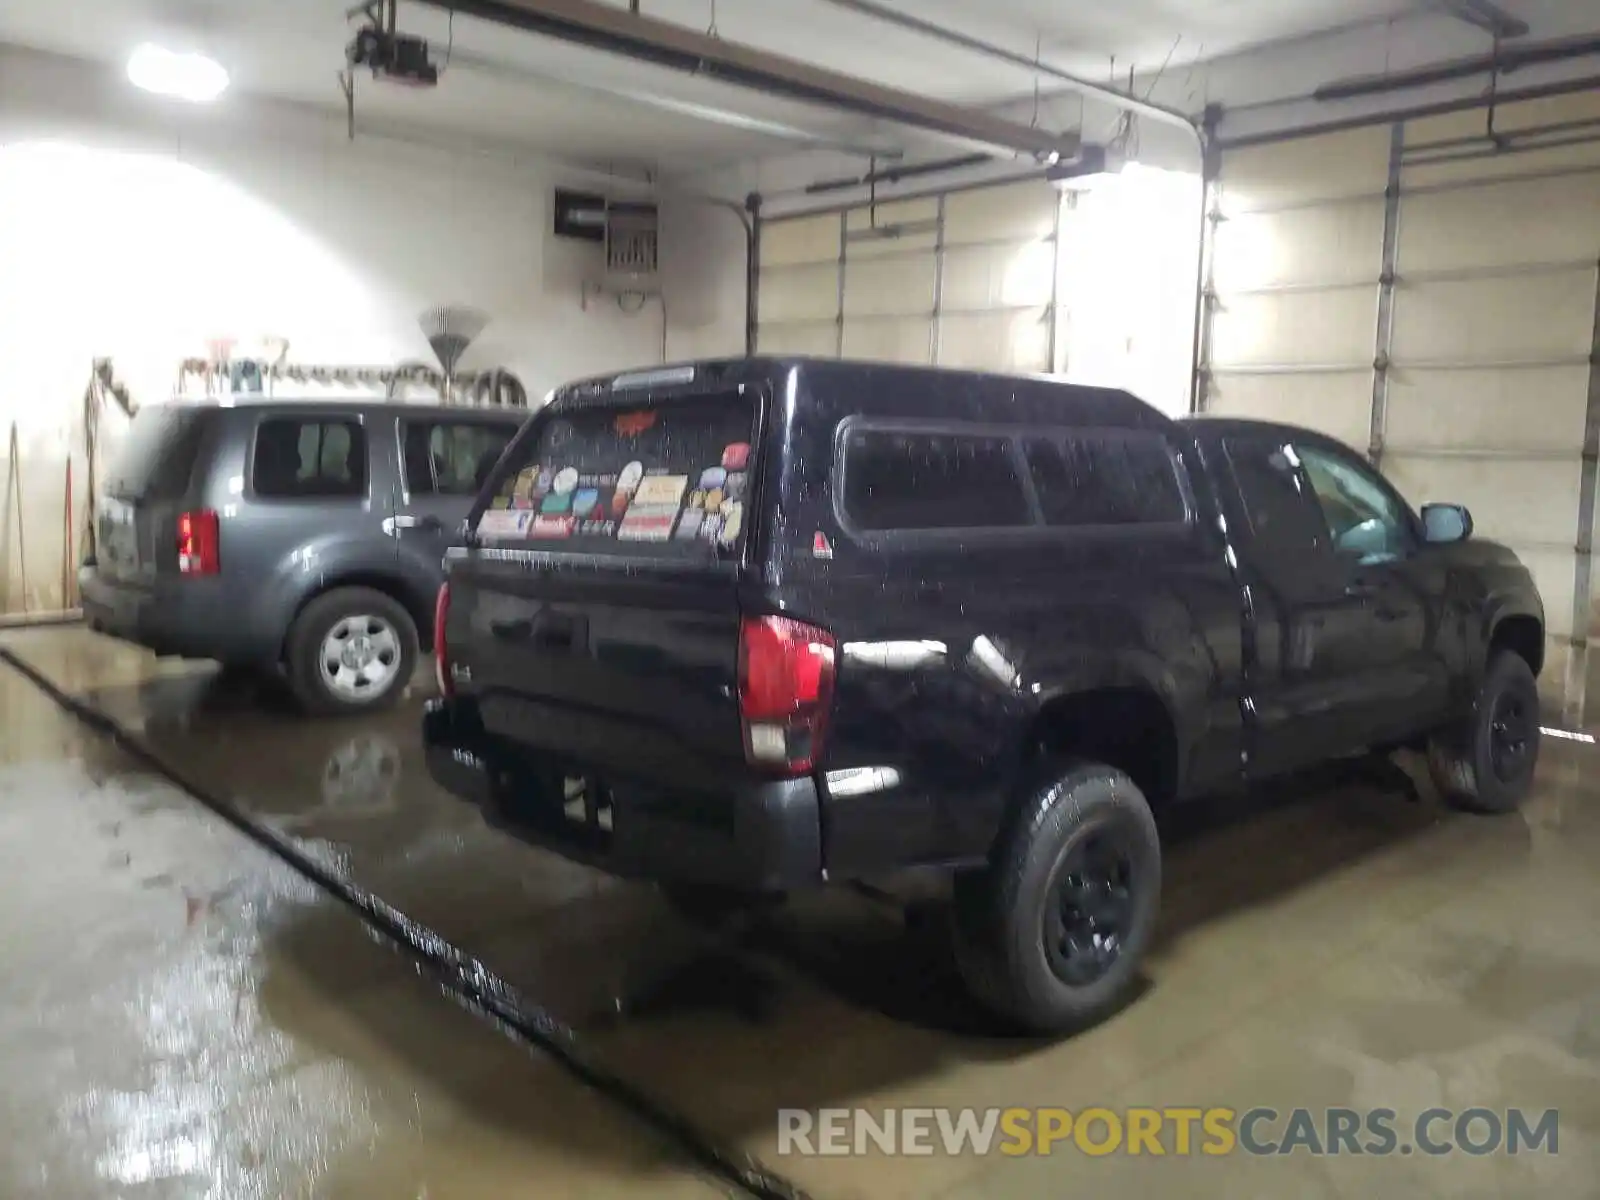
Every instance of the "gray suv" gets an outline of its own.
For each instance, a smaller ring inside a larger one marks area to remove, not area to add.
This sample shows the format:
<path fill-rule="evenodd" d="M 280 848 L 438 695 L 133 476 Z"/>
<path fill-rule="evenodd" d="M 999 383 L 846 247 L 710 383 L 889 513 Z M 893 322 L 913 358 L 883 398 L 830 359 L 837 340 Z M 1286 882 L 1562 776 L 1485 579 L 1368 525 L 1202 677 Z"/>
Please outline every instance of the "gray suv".
<path fill-rule="evenodd" d="M 282 671 L 303 709 L 314 714 L 370 711 L 396 702 L 411 678 L 420 649 L 430 645 L 443 555 L 488 473 L 526 416 L 525 411 L 276 399 L 225 404 L 182 402 L 145 408 L 136 415 L 120 457 L 103 481 L 92 550 L 79 572 L 83 611 L 90 627 L 166 655 L 216 659 L 229 667 Z"/>

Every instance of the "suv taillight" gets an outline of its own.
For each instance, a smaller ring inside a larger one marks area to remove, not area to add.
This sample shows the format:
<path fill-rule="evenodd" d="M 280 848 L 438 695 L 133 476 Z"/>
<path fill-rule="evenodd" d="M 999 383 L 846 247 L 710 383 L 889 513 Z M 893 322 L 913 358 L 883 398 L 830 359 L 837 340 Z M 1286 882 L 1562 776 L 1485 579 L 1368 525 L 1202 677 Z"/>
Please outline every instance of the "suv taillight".
<path fill-rule="evenodd" d="M 437 685 L 441 695 L 447 697 L 453 695 L 453 685 L 447 664 L 448 652 L 446 633 L 450 599 L 450 588 L 447 581 L 441 586 L 436 601 L 433 635 L 433 643 Z"/>
<path fill-rule="evenodd" d="M 217 513 L 209 510 L 180 513 L 177 523 L 177 547 L 179 573 L 190 576 L 204 576 L 215 575 L 220 571 L 219 522 Z"/>
<path fill-rule="evenodd" d="M 760 768 L 793 775 L 808 773 L 818 762 L 830 712 L 835 674 L 835 639 L 825 630 L 784 616 L 745 617 L 741 623 L 739 653 L 739 700 L 747 761 Z"/>

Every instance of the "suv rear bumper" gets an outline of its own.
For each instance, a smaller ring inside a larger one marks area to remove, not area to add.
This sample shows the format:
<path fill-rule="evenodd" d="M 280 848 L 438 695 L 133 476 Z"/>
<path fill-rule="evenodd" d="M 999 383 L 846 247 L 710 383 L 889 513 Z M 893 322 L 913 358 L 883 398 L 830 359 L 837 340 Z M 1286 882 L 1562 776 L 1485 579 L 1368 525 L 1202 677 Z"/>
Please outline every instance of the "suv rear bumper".
<path fill-rule="evenodd" d="M 809 778 L 762 781 L 735 780 L 712 795 L 677 792 L 637 780 L 588 776 L 588 786 L 605 798 L 589 805 L 564 793 L 564 778 L 585 774 L 583 767 L 485 735 L 470 706 L 454 700 L 430 700 L 425 706 L 422 732 L 428 771 L 438 785 L 478 807 L 490 824 L 535 845 L 618 876 L 667 883 L 698 883 L 757 893 L 806 888 L 822 883 L 820 810 L 816 784 Z M 568 816 L 568 809 L 586 808 L 579 817 Z"/>
<path fill-rule="evenodd" d="M 94 566 L 83 566 L 79 573 L 80 606 L 86 622 L 92 629 L 151 650 L 158 655 L 237 662 L 255 661 L 260 655 L 260 648 L 251 637 L 241 614 L 228 604 L 212 579 L 158 579 L 148 587 L 105 579 Z"/>

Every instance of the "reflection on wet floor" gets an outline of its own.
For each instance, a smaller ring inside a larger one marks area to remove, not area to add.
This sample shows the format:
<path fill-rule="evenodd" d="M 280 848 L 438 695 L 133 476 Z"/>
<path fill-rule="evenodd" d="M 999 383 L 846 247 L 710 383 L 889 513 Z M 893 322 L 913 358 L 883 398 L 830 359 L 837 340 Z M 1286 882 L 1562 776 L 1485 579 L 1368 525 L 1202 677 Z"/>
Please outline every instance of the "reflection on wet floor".
<path fill-rule="evenodd" d="M 165 782 L 143 775 L 8 669 L 0 669 L 0 949 L 0 1046 L 5 1147 L 0 1157 L 0 1195 L 7 1197 L 310 1197 L 474 1196 L 489 1200 L 522 1193 L 532 1177 L 562 1195 L 716 1195 L 722 1191 L 693 1172 L 680 1154 L 547 1061 L 519 1049 L 458 1009 L 346 912 Z"/>
<path fill-rule="evenodd" d="M 1595 751 L 1548 746 L 1539 793 L 1521 816 L 1497 821 L 1448 815 L 1401 775 L 1360 766 L 1286 784 L 1273 794 L 1204 803 L 1167 818 L 1164 913 L 1143 996 L 1110 1023 L 1054 1045 L 1008 1037 L 967 1002 L 950 967 L 937 893 L 909 904 L 843 890 L 805 898 L 720 934 L 685 926 L 647 888 L 617 883 L 497 835 L 427 781 L 415 736 L 416 706 L 373 720 L 307 723 L 284 711 L 272 695 L 195 665 L 167 666 L 78 629 L 12 636 L 7 643 L 62 685 L 139 733 L 151 748 L 469 953 L 574 1027 L 607 1062 L 720 1138 L 742 1146 L 817 1196 L 1046 1195 L 1093 1188 L 1165 1195 L 1497 1195 L 1596 1195 L 1600 1147 L 1600 821 L 1582 776 Z M 774 1114 L 779 1107 L 1182 1104 L 1563 1107 L 1560 1159 L 1498 1159 L 1464 1175 L 1460 1163 L 1413 1160 L 1229 1160 L 1198 1165 L 1125 1158 L 779 1158 Z M 393 975 L 392 955 L 349 951 L 350 936 L 323 922 L 276 930 L 275 955 L 291 963 L 303 1022 L 325 1028 L 330 1059 L 375 1042 L 393 1054 L 444 1058 L 435 1028 L 464 1020 L 448 1010 L 398 1019 L 361 1000 Z M 65 737 L 59 757 L 81 762 L 109 790 L 162 791 L 101 738 Z M 519 1087 L 572 1087 L 519 1076 L 490 1090 L 519 1111 L 515 1134 L 538 1157 L 554 1135 L 533 1131 Z M 237 913 L 256 894 L 248 889 L 184 900 Z M 7 713 L 44 711 L 6 684 Z M 207 814 L 177 802 L 184 824 L 205 828 Z"/>

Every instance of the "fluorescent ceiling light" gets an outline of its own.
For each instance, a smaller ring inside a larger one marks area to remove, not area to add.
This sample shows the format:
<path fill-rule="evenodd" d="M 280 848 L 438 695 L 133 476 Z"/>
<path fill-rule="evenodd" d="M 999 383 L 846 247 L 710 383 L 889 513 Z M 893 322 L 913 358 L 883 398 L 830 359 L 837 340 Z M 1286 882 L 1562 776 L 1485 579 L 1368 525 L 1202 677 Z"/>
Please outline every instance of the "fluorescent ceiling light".
<path fill-rule="evenodd" d="M 128 78 L 135 86 L 153 93 L 199 103 L 212 101 L 227 87 L 229 80 L 228 72 L 216 61 L 202 54 L 171 51 L 150 42 L 137 47 L 130 57 L 127 68 Z"/>

